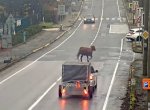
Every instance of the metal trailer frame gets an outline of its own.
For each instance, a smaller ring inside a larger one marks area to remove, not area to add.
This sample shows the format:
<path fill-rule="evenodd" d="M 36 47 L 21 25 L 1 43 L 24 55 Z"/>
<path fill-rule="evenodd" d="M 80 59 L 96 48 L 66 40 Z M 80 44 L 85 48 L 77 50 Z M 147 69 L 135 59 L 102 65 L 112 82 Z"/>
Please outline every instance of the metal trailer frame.
<path fill-rule="evenodd" d="M 59 98 L 62 98 L 65 94 L 65 96 L 68 95 L 66 96 L 71 95 L 81 95 L 89 98 L 90 100 L 93 96 L 93 93 L 97 87 L 97 82 L 97 77 L 95 77 L 96 79 L 92 80 L 89 79 L 89 77 L 91 73 L 91 63 L 87 62 L 85 63 L 81 62 L 83 63 L 77 62 L 67 62 L 62 65 L 62 75 L 63 77 L 64 72 L 63 74 L 64 71 L 63 70 L 64 69 L 63 66 L 66 65 L 72 65 L 83 66 L 83 65 L 87 66 L 87 78 L 84 80 L 72 80 L 72 79 L 67 81 L 63 81 L 63 78 L 62 78 L 61 83 L 59 86 L 59 88 L 58 92 Z M 74 69 L 76 68 L 72 68 L 70 69 Z"/>

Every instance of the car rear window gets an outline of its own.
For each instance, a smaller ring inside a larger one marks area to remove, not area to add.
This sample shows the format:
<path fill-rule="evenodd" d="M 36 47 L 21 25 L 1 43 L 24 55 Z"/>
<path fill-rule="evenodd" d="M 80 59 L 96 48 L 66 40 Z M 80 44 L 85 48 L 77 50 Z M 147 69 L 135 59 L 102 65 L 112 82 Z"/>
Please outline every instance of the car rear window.
<path fill-rule="evenodd" d="M 129 33 L 133 33 L 135 31 L 133 30 L 129 30 Z"/>

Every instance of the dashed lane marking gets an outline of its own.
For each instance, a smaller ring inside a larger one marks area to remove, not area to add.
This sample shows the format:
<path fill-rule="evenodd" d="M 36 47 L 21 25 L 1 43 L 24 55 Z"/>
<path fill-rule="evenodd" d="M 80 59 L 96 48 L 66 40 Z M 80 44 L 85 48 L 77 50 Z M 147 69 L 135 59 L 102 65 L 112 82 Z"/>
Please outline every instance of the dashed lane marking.
<path fill-rule="evenodd" d="M 126 18 L 122 17 L 123 18 L 118 17 L 114 18 L 116 17 L 112 18 L 102 18 L 99 20 L 111 21 L 115 21 L 116 20 L 122 22 L 126 22 Z M 80 16 L 78 20 L 80 21 L 84 19 L 82 17 L 81 18 Z M 96 21 L 100 19 L 99 18 L 95 18 Z"/>
<path fill-rule="evenodd" d="M 112 18 L 112 20 L 115 20 L 117 18 Z"/>
<path fill-rule="evenodd" d="M 106 18 L 106 20 L 110 20 L 110 18 Z M 103 20 L 104 20 L 104 19 L 103 18 Z"/>

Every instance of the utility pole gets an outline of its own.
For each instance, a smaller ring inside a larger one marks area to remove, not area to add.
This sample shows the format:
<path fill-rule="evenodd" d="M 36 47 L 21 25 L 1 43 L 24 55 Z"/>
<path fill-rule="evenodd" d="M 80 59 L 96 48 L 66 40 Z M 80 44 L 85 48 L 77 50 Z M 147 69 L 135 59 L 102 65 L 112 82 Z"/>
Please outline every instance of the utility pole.
<path fill-rule="evenodd" d="M 150 77 L 150 38 L 149 36 L 147 41 L 148 43 L 148 50 L 147 48 L 148 52 L 147 55 L 148 53 L 147 58 L 147 75 L 149 79 Z M 150 26 L 149 19 L 150 21 L 149 17 L 150 15 L 149 14 L 150 10 L 149 12 L 150 9 L 150 8 L 149 8 L 150 4 L 149 0 L 146 0 L 146 3 L 144 3 L 148 5 L 146 5 L 147 7 L 147 13 L 148 15 L 147 16 L 148 20 L 147 18 L 148 21 L 143 25 L 147 24 L 147 28 L 148 27 Z M 150 104 L 150 90 L 148 90 L 148 98 L 147 96 L 148 102 L 148 108 Z M 149 27 L 147 31 L 150 32 L 150 31 Z"/>
<path fill-rule="evenodd" d="M 147 65 L 148 61 L 147 63 L 148 49 L 148 40 L 146 39 L 147 40 L 143 39 L 143 75 L 145 76 L 149 75 L 147 73 L 148 68 L 147 70 Z M 149 0 L 144 0 L 144 30 L 148 31 L 148 25 L 149 11 Z"/>

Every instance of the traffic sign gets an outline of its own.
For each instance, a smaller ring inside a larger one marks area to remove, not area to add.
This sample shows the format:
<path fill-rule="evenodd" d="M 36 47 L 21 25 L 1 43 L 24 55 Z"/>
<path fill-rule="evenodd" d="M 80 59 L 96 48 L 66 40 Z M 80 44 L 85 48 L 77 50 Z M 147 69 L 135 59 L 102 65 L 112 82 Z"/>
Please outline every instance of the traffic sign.
<path fill-rule="evenodd" d="M 129 3 L 129 8 L 132 8 L 133 4 L 134 3 Z"/>
<path fill-rule="evenodd" d="M 65 15 L 66 14 L 65 9 L 65 5 L 58 5 L 58 15 Z"/>
<path fill-rule="evenodd" d="M 145 40 L 149 37 L 149 33 L 146 31 L 144 31 L 142 35 Z"/>
<path fill-rule="evenodd" d="M 142 88 L 145 90 L 150 90 L 150 78 L 143 78 L 142 81 Z"/>

